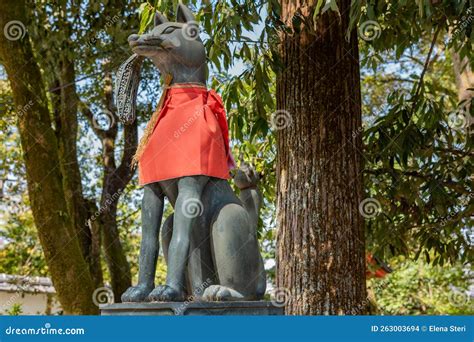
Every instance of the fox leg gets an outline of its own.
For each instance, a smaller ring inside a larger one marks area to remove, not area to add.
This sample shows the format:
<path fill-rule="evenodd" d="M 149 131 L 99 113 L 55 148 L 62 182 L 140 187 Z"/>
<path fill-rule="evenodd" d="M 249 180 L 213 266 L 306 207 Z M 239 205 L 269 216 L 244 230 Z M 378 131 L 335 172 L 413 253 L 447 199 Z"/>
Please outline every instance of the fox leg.
<path fill-rule="evenodd" d="M 178 193 L 174 207 L 173 228 L 172 235 L 167 254 L 167 262 L 168 268 L 167 272 L 166 285 L 159 286 L 148 296 L 149 300 L 166 301 L 180 301 L 185 299 L 185 272 L 188 260 L 190 249 L 190 241 L 192 233 L 192 227 L 202 214 L 204 209 L 201 198 L 204 187 L 208 183 L 209 177 L 205 176 L 191 176 L 189 177 L 183 177 L 177 180 Z"/>
<path fill-rule="evenodd" d="M 159 243 L 158 238 L 163 211 L 164 201 L 164 196 L 159 185 L 156 183 L 144 186 L 144 194 L 142 202 L 142 235 L 139 262 L 139 275 L 138 284 L 129 288 L 123 293 L 121 298 L 123 302 L 142 302 L 154 288 L 154 279 L 155 275 L 157 258 L 159 250 Z"/>

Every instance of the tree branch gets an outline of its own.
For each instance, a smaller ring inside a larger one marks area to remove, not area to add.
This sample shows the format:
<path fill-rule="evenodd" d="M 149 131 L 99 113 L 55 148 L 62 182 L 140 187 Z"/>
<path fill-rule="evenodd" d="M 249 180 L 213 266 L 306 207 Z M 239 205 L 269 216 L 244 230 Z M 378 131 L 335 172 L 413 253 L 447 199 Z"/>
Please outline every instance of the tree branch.
<path fill-rule="evenodd" d="M 125 125 L 124 130 L 124 150 L 122 155 L 121 162 L 115 173 L 118 178 L 123 182 L 122 189 L 123 189 L 133 176 L 135 169 L 131 167 L 132 160 L 137 148 L 138 142 L 138 128 L 137 119 L 130 125 Z"/>
<path fill-rule="evenodd" d="M 472 193 L 460 184 L 449 180 L 439 180 L 435 179 L 434 175 L 424 174 L 417 171 L 405 171 L 386 168 L 380 168 L 378 169 L 368 170 L 364 170 L 364 173 L 378 176 L 384 174 L 388 174 L 392 176 L 402 176 L 413 177 L 423 179 L 427 181 L 430 180 L 434 180 L 443 185 L 455 191 L 460 194 L 464 194 L 468 195 Z"/>
<path fill-rule="evenodd" d="M 96 135 L 98 138 L 102 140 L 105 136 L 106 135 L 106 131 L 97 126 L 95 122 L 94 115 L 88 106 L 82 101 L 80 101 L 80 107 L 81 111 L 84 116 L 88 121 L 93 131 Z"/>
<path fill-rule="evenodd" d="M 436 30 L 432 40 L 428 54 L 425 61 L 418 85 L 415 94 L 413 98 L 414 98 L 413 104 L 411 110 L 411 115 L 414 112 L 416 105 L 418 101 L 418 97 L 423 85 L 424 81 L 424 77 L 430 63 L 432 53 L 436 44 L 437 38 L 439 33 L 441 29 L 439 26 Z"/>

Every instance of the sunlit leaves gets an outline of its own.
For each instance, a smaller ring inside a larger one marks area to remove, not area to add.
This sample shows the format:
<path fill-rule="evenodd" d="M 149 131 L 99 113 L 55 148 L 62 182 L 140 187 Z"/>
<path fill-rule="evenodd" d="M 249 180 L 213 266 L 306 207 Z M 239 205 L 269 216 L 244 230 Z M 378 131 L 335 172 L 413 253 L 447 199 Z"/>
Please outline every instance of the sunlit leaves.
<path fill-rule="evenodd" d="M 444 60 L 434 62 L 424 81 L 420 96 L 416 99 L 411 82 L 406 83 L 404 79 L 382 74 L 378 75 L 379 80 L 398 87 L 386 96 L 386 102 L 382 107 L 385 112 L 379 114 L 372 125 L 365 132 L 364 139 L 366 146 L 366 185 L 369 195 L 382 202 L 382 214 L 367 222 L 369 242 L 369 247 L 381 254 L 410 254 L 416 257 L 421 256 L 432 262 L 441 263 L 458 260 L 468 260 L 470 247 L 469 232 L 473 223 L 472 217 L 474 184 L 470 176 L 474 171 L 472 160 L 472 138 L 468 133 L 468 127 L 456 126 L 451 116 L 459 110 L 456 99 L 457 95 L 453 90 L 453 80 L 444 76 L 453 66 Z M 415 73 L 408 78 L 416 85 L 419 81 Z M 369 99 L 368 106 L 374 103 Z"/>
<path fill-rule="evenodd" d="M 451 314 L 472 314 L 473 310 L 469 290 L 469 285 L 473 275 L 461 263 L 456 263 L 449 268 L 438 266 L 436 262 L 431 266 L 421 261 L 415 262 L 398 257 L 390 266 L 395 269 L 393 273 L 382 279 L 371 279 L 368 283 L 369 292 L 373 294 L 374 305 L 376 311 L 372 314 L 399 315 L 406 315 L 421 314 L 428 315 Z"/>
<path fill-rule="evenodd" d="M 448 47 L 453 47 L 464 55 L 468 54 L 474 40 L 468 21 L 470 16 L 469 7 L 469 2 L 463 0 L 447 1 L 427 1 L 423 0 L 409 1 L 392 1 L 378 0 L 372 1 L 356 0 L 351 2 L 350 30 L 355 29 L 369 20 L 377 22 L 382 27 L 380 38 L 367 42 L 377 50 L 382 51 L 396 47 L 398 57 L 414 43 L 415 43 L 425 34 L 440 28 L 443 34 L 454 35 L 448 42 Z M 453 34 L 461 25 L 462 29 Z"/>

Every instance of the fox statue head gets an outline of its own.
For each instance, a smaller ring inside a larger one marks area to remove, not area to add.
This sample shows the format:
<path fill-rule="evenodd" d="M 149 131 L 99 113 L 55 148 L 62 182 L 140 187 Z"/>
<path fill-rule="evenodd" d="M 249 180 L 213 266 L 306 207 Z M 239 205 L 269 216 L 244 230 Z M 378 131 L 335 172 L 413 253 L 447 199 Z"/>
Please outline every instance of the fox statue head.
<path fill-rule="evenodd" d="M 149 32 L 141 35 L 137 34 L 130 35 L 128 39 L 129 44 L 134 54 L 121 65 L 117 74 L 115 92 L 117 103 L 118 114 L 123 122 L 132 123 L 135 119 L 136 98 L 139 83 L 141 66 L 144 58 L 149 58 L 158 69 L 162 75 L 170 75 L 173 83 L 205 83 L 207 70 L 206 63 L 206 55 L 204 45 L 199 36 L 199 27 L 191 11 L 182 4 L 178 4 L 176 21 L 169 21 L 163 14 L 156 12 L 154 20 L 154 28 Z"/>

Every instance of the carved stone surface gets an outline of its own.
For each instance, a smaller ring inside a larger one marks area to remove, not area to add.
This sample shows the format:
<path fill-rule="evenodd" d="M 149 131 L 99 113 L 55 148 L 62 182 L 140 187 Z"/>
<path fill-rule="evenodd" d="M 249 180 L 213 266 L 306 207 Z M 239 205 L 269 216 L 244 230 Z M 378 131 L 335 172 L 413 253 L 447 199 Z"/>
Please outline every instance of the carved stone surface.
<path fill-rule="evenodd" d="M 121 303 L 105 305 L 100 305 L 101 315 L 136 315 L 159 316 L 188 315 L 255 315 L 284 315 L 283 307 L 275 306 L 271 302 L 265 301 L 235 301 L 233 302 L 168 302 L 146 303 Z"/>

